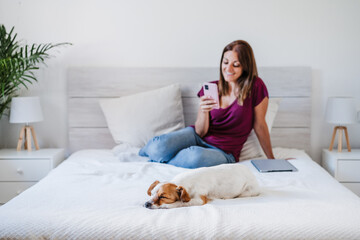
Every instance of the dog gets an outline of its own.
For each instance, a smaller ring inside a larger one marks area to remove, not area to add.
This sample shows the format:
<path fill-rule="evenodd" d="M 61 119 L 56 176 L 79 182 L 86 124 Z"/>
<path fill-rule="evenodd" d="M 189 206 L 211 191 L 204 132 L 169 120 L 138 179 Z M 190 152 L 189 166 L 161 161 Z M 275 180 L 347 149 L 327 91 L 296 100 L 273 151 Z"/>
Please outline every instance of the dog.
<path fill-rule="evenodd" d="M 147 192 L 147 194 L 152 198 L 144 204 L 144 207 L 151 209 L 166 208 L 172 208 L 203 205 L 214 199 L 228 199 L 242 197 L 252 197 L 260 194 L 260 189 L 257 180 L 250 170 L 245 165 L 239 164 L 223 164 L 217 166 L 200 168 L 181 173 L 176 176 L 169 182 L 160 183 L 158 180 L 151 184 Z"/>

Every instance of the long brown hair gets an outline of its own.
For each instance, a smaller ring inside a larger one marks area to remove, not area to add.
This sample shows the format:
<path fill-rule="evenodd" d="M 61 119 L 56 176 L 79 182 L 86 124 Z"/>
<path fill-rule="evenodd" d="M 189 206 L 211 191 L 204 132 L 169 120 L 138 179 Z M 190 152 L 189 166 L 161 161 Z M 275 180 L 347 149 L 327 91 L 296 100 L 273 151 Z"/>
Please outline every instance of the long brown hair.
<path fill-rule="evenodd" d="M 241 75 L 237 80 L 236 87 L 237 85 L 237 93 L 236 93 L 239 104 L 242 105 L 245 99 L 251 94 L 251 90 L 253 86 L 254 81 L 258 75 L 256 63 L 253 51 L 250 45 L 246 41 L 242 40 L 236 40 L 227 45 L 224 49 L 222 53 L 220 64 L 220 73 L 219 88 L 219 92 L 220 96 L 227 95 L 229 90 L 229 85 L 224 79 L 222 71 L 222 65 L 224 53 L 228 51 L 234 51 L 238 54 L 238 59 L 243 71 Z"/>

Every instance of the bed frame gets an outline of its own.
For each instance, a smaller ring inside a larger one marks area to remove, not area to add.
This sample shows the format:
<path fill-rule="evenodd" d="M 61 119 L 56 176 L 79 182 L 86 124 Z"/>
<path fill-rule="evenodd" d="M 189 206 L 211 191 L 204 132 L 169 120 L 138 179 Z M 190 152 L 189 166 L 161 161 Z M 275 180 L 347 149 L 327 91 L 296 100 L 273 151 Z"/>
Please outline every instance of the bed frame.
<path fill-rule="evenodd" d="M 195 123 L 199 101 L 196 95 L 203 82 L 219 79 L 219 68 L 115 68 L 93 67 L 77 67 L 68 69 L 68 101 L 69 153 L 83 149 L 109 149 L 116 145 L 109 131 L 103 114 L 99 105 L 99 99 L 119 97 L 158 88 L 175 83 L 181 84 L 183 106 L 186 126 Z M 259 75 L 268 87 L 270 98 L 282 98 L 279 108 L 271 133 L 272 147 L 283 147 L 303 149 L 308 153 L 310 152 L 311 139 L 310 135 L 311 105 L 311 69 L 307 67 L 260 67 Z"/>

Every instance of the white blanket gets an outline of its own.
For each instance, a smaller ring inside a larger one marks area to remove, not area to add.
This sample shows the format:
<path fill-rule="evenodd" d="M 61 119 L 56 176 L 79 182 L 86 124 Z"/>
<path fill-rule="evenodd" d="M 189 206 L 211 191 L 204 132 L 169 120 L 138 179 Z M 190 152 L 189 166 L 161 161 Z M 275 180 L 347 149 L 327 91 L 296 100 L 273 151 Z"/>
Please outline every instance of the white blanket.
<path fill-rule="evenodd" d="M 123 145 L 111 150 L 88 150 L 75 153 L 36 185 L 32 187 L 0 208 L 0 238 L 71 239 L 223 239 L 360 239 L 360 199 L 336 181 L 324 170 L 309 158 L 302 150 L 274 149 L 276 158 L 296 157 L 289 161 L 300 170 L 298 172 L 260 173 L 247 161 L 240 163 L 248 166 L 255 173 L 263 192 L 259 197 L 224 200 L 215 200 L 205 205 L 185 208 L 152 210 L 144 208 L 143 205 L 148 199 L 146 192 L 150 184 L 155 180 L 169 180 L 178 173 L 191 170 L 175 167 L 170 165 L 146 162 L 145 158 L 137 156 L 137 150 Z"/>

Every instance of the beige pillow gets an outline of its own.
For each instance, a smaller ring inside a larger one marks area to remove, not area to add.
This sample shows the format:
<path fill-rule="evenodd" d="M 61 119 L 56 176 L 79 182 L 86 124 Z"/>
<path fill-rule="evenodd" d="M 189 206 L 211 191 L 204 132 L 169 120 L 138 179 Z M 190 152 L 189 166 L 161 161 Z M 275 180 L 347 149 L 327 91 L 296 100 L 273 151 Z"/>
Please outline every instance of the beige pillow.
<path fill-rule="evenodd" d="M 162 88 L 119 98 L 100 100 L 100 105 L 105 117 L 110 131 L 114 140 L 118 144 L 123 143 L 127 143 L 134 147 L 143 147 L 149 140 L 155 136 L 174 131 L 184 127 L 184 120 L 180 86 L 179 84 L 174 84 Z"/>
<path fill-rule="evenodd" d="M 243 147 L 240 155 L 239 160 L 240 161 L 257 158 L 262 158 L 266 157 L 262 149 L 254 130 L 252 130 L 248 138 Z M 281 100 L 280 98 L 270 98 L 269 101 L 267 112 L 265 118 L 268 127 L 270 133 L 278 110 L 279 104 Z"/>

